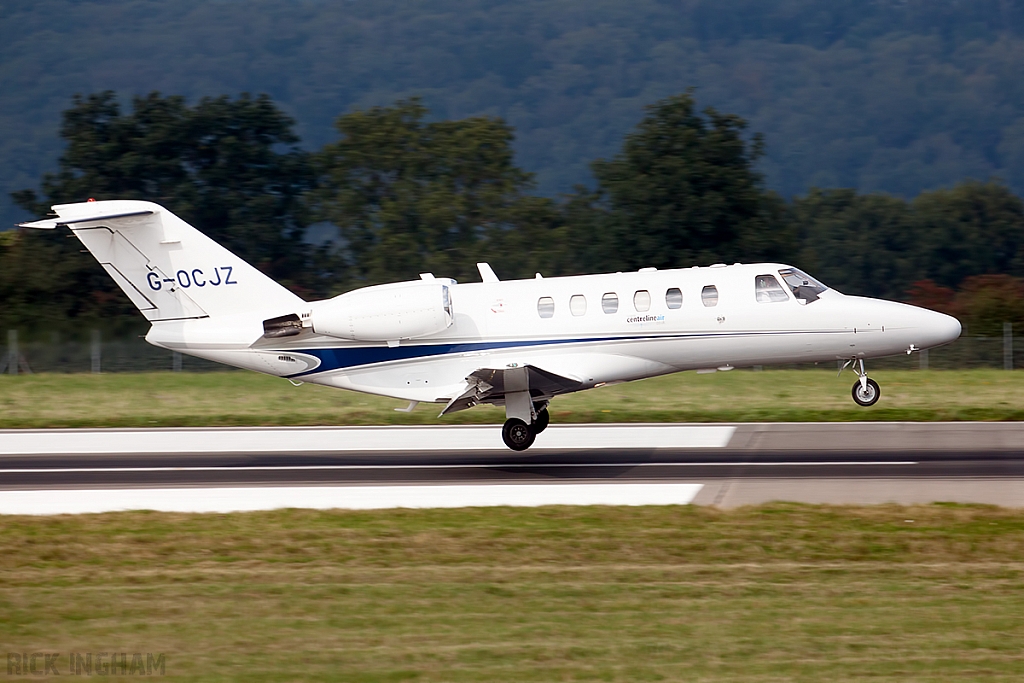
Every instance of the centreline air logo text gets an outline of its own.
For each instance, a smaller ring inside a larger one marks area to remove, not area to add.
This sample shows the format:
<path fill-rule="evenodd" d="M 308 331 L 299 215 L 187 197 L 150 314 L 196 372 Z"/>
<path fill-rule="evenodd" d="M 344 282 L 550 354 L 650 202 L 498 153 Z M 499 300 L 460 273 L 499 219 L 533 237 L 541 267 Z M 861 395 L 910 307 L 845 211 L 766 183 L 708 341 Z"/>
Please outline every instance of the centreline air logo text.
<path fill-rule="evenodd" d="M 664 322 L 665 318 L 665 315 L 652 316 L 654 315 L 646 315 L 642 316 L 638 316 L 627 318 L 626 322 L 629 323 Z"/>

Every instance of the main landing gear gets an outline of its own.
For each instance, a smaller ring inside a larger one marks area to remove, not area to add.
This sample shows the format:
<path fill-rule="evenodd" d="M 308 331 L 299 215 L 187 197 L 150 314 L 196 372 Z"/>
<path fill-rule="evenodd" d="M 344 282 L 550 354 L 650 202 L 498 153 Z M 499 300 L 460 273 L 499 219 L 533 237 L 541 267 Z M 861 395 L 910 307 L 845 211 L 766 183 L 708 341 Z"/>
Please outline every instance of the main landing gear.
<path fill-rule="evenodd" d="M 511 449 L 517 451 L 524 451 L 532 445 L 537 435 L 547 427 L 550 418 L 547 409 L 547 400 L 540 395 L 535 402 L 529 387 L 529 368 L 516 366 L 504 369 L 502 377 L 506 418 L 502 431 L 503 442 Z"/>
<path fill-rule="evenodd" d="M 864 365 L 863 359 L 853 359 L 846 362 L 840 370 L 840 372 L 848 366 L 852 364 L 854 370 L 858 375 L 858 380 L 852 387 L 852 396 L 854 401 L 860 406 L 867 407 L 875 404 L 878 400 L 880 396 L 880 389 L 878 383 L 868 377 Z"/>
<path fill-rule="evenodd" d="M 528 449 L 533 443 L 537 434 L 541 433 L 549 424 L 550 416 L 545 406 L 536 411 L 536 416 L 532 423 L 528 424 L 523 420 L 517 417 L 511 417 L 507 419 L 502 428 L 502 437 L 505 444 L 512 450 L 521 451 Z"/>

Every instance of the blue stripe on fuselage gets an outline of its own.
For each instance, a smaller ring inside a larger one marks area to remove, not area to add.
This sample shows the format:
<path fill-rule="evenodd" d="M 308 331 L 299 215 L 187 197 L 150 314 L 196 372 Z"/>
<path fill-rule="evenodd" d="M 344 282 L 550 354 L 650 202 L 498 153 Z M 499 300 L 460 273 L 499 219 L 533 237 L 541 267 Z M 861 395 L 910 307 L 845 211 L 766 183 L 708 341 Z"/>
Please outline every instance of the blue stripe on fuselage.
<path fill-rule="evenodd" d="M 595 339 L 595 338 L 583 339 L 507 341 L 420 345 L 389 347 L 340 347 L 321 349 L 295 349 L 294 352 L 317 357 L 321 362 L 317 368 L 288 377 L 298 377 L 345 368 L 395 361 L 503 348 L 511 348 L 569 343 L 609 341 L 624 338 Z"/>
<path fill-rule="evenodd" d="M 282 353 L 292 352 L 315 356 L 321 361 L 319 367 L 287 377 L 294 378 L 341 369 L 397 361 L 487 350 L 529 347 L 552 345 L 624 341 L 639 341 L 756 335 L 777 335 L 844 332 L 846 330 L 829 330 L 799 331 L 788 331 L 700 333 L 634 336 L 620 336 L 597 338 L 541 339 L 514 341 L 477 342 L 402 346 L 344 347 L 304 349 L 281 349 Z"/>

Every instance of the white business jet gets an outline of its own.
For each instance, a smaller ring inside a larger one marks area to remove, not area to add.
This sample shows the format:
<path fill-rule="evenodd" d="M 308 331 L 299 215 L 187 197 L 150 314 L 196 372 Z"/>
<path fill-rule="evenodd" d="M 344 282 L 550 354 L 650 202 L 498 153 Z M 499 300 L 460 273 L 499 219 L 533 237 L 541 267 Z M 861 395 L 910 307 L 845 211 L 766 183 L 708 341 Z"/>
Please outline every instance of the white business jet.
<path fill-rule="evenodd" d="M 961 334 L 961 324 L 953 317 L 901 303 L 842 295 L 788 264 L 739 264 L 594 275 L 499 281 L 488 264 L 478 264 L 482 282 L 458 284 L 453 280 L 423 273 L 420 280 L 367 287 L 323 301 L 305 302 L 156 203 L 115 199 L 54 206 L 54 216 L 20 225 L 31 228 L 69 227 L 152 324 L 145 339 L 155 346 L 300 382 L 308 382 L 407 400 L 411 411 L 418 402 L 444 403 L 442 415 L 484 403 L 505 406 L 504 442 L 513 450 L 525 450 L 549 422 L 548 404 L 556 395 L 686 370 L 713 372 L 764 364 L 839 361 L 852 366 L 858 377 L 851 394 L 858 405 L 872 406 L 880 396 L 878 384 L 867 376 L 863 360 L 926 349 L 953 341 Z"/>

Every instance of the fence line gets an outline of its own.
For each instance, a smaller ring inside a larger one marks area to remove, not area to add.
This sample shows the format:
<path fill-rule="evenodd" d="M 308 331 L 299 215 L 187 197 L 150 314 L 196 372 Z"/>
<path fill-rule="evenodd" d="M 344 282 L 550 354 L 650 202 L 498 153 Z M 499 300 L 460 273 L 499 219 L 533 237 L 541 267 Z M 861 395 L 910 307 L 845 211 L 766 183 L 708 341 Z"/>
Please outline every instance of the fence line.
<path fill-rule="evenodd" d="M 98 375 L 101 371 L 102 361 L 102 338 L 99 330 L 93 330 L 91 334 L 91 372 Z"/>
<path fill-rule="evenodd" d="M 1014 368 L 1013 345 L 1012 323 L 1008 322 L 1004 322 L 1003 327 L 1003 369 L 1010 370 Z"/>
<path fill-rule="evenodd" d="M 154 347 L 140 338 L 105 340 L 98 331 L 92 331 L 88 341 L 25 341 L 20 339 L 16 330 L 7 333 L 7 348 L 0 347 L 0 372 L 13 375 L 32 372 L 73 373 L 173 371 L 201 372 L 233 369 L 221 364 Z M 1024 366 L 1024 344 L 1013 345 L 1012 325 L 1006 323 L 1002 337 L 985 337 L 965 336 L 949 345 L 908 355 L 871 360 L 869 369 L 904 369 L 911 370 L 993 368 L 1011 369 Z M 808 367 L 804 365 L 787 367 Z"/>
<path fill-rule="evenodd" d="M 193 357 L 184 358 L 182 354 L 154 347 L 141 338 L 117 339 L 113 340 L 105 339 L 98 330 L 91 331 L 86 341 L 25 341 L 20 339 L 16 331 L 8 331 L 6 348 L 0 346 L 0 373 L 14 374 L 35 372 L 60 373 L 90 373 L 176 371 L 201 372 L 234 369 L 221 364 Z"/>
<path fill-rule="evenodd" d="M 10 330 L 8 333 L 8 345 L 6 357 L 7 358 L 6 365 L 7 372 L 12 375 L 18 374 L 20 356 L 18 344 L 18 334 L 16 330 Z"/>

